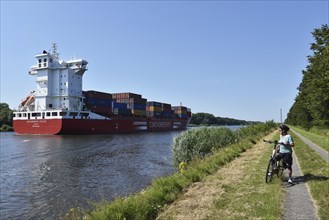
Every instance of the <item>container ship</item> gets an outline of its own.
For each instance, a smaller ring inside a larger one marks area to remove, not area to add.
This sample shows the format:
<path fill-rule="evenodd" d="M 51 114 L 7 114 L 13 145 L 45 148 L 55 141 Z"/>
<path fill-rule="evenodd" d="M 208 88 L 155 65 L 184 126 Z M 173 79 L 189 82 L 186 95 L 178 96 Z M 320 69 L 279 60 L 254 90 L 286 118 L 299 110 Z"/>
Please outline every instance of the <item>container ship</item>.
<path fill-rule="evenodd" d="M 158 131 L 181 130 L 185 129 L 189 123 L 192 116 L 191 109 L 181 105 L 176 106 L 166 103 L 154 101 L 149 101 L 141 95 L 129 92 L 115 93 L 110 93 L 92 90 L 86 91 L 82 90 L 83 75 L 87 70 L 88 61 L 81 59 L 75 59 L 67 61 L 60 60 L 57 51 L 57 47 L 54 43 L 50 52 L 45 51 L 35 56 L 38 63 L 30 68 L 29 74 L 36 77 L 36 89 L 30 92 L 20 103 L 18 107 L 18 111 L 14 111 L 13 124 L 16 134 L 31 135 L 84 134 L 101 134 L 124 133 L 130 133 L 142 131 Z"/>

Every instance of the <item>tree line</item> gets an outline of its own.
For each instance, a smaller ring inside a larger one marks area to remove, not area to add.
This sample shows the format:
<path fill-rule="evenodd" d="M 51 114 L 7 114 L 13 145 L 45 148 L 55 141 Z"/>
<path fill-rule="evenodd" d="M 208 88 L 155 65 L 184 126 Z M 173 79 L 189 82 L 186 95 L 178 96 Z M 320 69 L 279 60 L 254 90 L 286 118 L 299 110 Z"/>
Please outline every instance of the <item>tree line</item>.
<path fill-rule="evenodd" d="M 235 119 L 231 118 L 223 117 L 216 117 L 212 114 L 208 113 L 194 113 L 192 117 L 190 123 L 190 124 L 195 125 L 208 125 L 206 126 L 213 125 L 217 125 L 221 126 L 226 125 L 244 125 L 260 123 L 261 122 L 248 121 Z"/>
<path fill-rule="evenodd" d="M 14 129 L 12 129 L 13 123 L 13 110 L 10 109 L 8 104 L 6 103 L 0 103 L 0 131 L 10 131 Z"/>
<path fill-rule="evenodd" d="M 303 75 L 302 80 L 298 88 L 298 93 L 294 103 L 290 109 L 287 116 L 286 123 L 293 125 L 301 126 L 309 130 L 312 127 L 329 128 L 329 29 L 327 24 L 316 29 L 312 32 L 315 42 L 311 43 L 310 50 L 314 53 L 308 56 L 308 64 L 305 70 L 301 71 Z"/>

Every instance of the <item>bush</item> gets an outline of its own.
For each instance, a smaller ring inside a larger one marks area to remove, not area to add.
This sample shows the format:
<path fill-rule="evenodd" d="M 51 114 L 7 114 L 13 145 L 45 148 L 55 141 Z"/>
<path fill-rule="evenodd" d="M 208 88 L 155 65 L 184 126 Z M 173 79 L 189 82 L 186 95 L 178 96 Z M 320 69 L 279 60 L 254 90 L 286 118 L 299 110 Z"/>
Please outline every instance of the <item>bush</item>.
<path fill-rule="evenodd" d="M 175 137 L 173 143 L 173 164 L 177 167 L 180 162 L 184 162 L 188 163 L 192 160 L 196 158 L 202 158 L 210 154 L 214 150 L 228 145 L 234 142 L 236 138 L 236 134 L 228 128 L 215 127 L 217 128 L 197 128 L 186 131 Z"/>
<path fill-rule="evenodd" d="M 193 160 L 197 158 L 203 158 L 208 155 L 212 153 L 214 150 L 222 148 L 231 144 L 235 142 L 239 143 L 243 138 L 248 137 L 251 143 L 256 144 L 254 137 L 257 137 L 261 134 L 263 134 L 278 126 L 274 121 L 270 121 L 260 124 L 247 126 L 235 131 L 233 131 L 228 128 L 219 127 L 209 128 L 199 128 L 191 129 L 182 133 L 174 138 L 173 145 L 173 163 L 175 167 L 178 167 L 179 163 L 183 162 L 188 163 Z"/>

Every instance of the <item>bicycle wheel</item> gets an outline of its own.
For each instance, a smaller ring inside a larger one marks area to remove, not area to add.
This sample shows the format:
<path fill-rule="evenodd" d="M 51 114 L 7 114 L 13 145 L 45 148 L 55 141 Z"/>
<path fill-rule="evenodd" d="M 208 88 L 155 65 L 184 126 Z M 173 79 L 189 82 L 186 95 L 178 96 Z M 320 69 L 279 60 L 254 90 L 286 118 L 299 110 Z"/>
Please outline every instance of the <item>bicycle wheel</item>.
<path fill-rule="evenodd" d="M 272 179 L 272 168 L 273 170 L 272 163 L 272 159 L 270 158 L 268 162 L 268 164 L 266 172 L 266 179 L 265 177 L 266 183 L 267 183 L 271 181 Z"/>
<path fill-rule="evenodd" d="M 278 166 L 278 176 L 282 177 L 283 173 L 283 172 L 285 169 L 281 161 L 279 161 Z"/>

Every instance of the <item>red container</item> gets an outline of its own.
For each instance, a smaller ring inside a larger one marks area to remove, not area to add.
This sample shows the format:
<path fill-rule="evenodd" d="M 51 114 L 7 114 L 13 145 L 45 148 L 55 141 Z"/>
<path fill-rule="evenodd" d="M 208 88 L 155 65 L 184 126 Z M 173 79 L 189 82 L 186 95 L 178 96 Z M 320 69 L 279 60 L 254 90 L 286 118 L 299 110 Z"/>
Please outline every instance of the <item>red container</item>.
<path fill-rule="evenodd" d="M 127 92 L 123 92 L 125 93 L 114 93 L 112 94 L 113 99 L 127 99 L 131 98 L 140 99 L 142 98 L 142 96 L 138 94 Z"/>
<path fill-rule="evenodd" d="M 171 111 L 172 109 L 171 108 L 171 104 L 163 103 L 162 104 L 162 110 L 165 111 Z"/>

